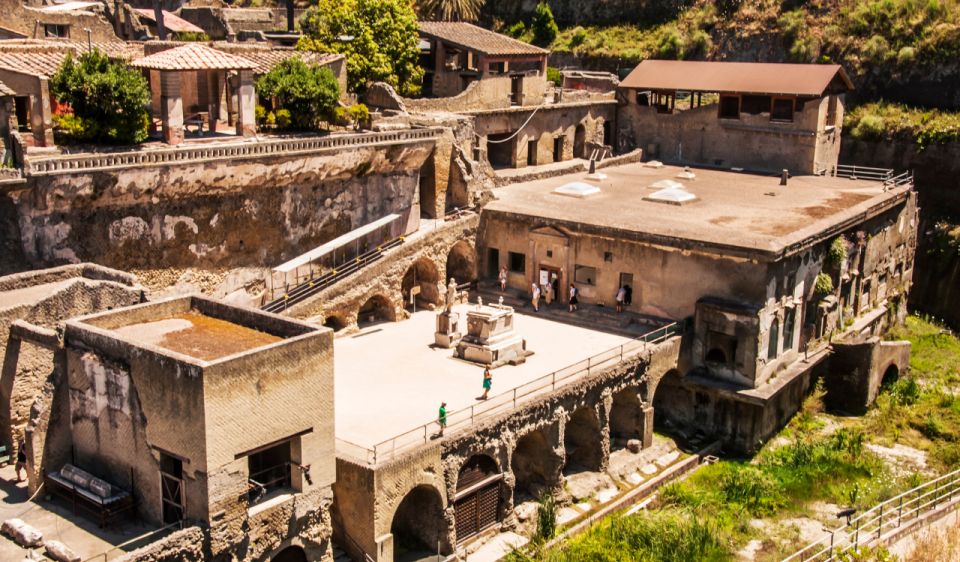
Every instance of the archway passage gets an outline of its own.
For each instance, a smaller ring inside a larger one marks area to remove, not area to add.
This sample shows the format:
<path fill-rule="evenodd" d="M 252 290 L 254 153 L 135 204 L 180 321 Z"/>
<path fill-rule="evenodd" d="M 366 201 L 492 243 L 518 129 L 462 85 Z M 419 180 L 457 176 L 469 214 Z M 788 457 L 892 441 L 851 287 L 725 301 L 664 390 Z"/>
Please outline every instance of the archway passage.
<path fill-rule="evenodd" d="M 627 387 L 614 395 L 609 419 L 611 443 L 613 448 L 624 448 L 630 439 L 643 439 L 643 411 L 642 404 L 639 394 L 640 390 L 636 387 Z"/>
<path fill-rule="evenodd" d="M 527 499 L 538 499 L 542 492 L 550 490 L 559 484 L 559 478 L 562 461 L 555 453 L 541 430 L 536 430 L 524 436 L 519 440 L 511 458 L 511 465 L 515 478 L 515 495 Z"/>
<path fill-rule="evenodd" d="M 405 306 L 410 306 L 412 294 L 418 305 L 423 306 L 430 304 L 435 305 L 439 304 L 439 293 L 438 284 L 440 276 L 435 263 L 427 258 L 420 258 L 410 266 L 405 274 L 401 284 L 401 291 Z"/>
<path fill-rule="evenodd" d="M 454 278 L 458 284 L 475 281 L 477 278 L 477 257 L 475 249 L 468 242 L 461 240 L 456 243 L 448 253 L 446 265 L 446 277 L 448 282 L 450 278 Z"/>
<path fill-rule="evenodd" d="M 657 385 L 653 399 L 654 415 L 654 429 L 660 433 L 677 437 L 681 432 L 686 422 L 688 411 L 692 397 L 688 391 L 682 386 L 680 373 L 675 369 L 666 373 Z"/>
<path fill-rule="evenodd" d="M 594 471 L 600 470 L 603 463 L 602 433 L 596 411 L 589 407 L 583 407 L 575 411 L 565 426 L 564 443 L 566 454 L 566 461 L 565 472 L 576 472 L 581 470 Z"/>
<path fill-rule="evenodd" d="M 323 324 L 326 327 L 331 328 L 335 332 L 339 331 L 346 327 L 347 323 L 342 317 L 335 315 L 331 315 L 326 317 Z"/>
<path fill-rule="evenodd" d="M 358 313 L 357 322 L 358 326 L 365 327 L 380 322 L 395 321 L 395 312 L 392 305 L 388 299 L 382 295 L 374 295 L 361 306 Z"/>
<path fill-rule="evenodd" d="M 270 562 L 307 562 L 307 557 L 305 551 L 300 546 L 291 546 L 286 548 L 272 558 Z"/>
<path fill-rule="evenodd" d="M 455 502 L 457 542 L 460 542 L 477 534 L 495 524 L 501 520 L 501 490 L 502 474 L 493 459 L 486 455 L 475 455 L 466 462 L 459 472 Z"/>
<path fill-rule="evenodd" d="M 585 126 L 581 123 L 575 127 L 574 142 L 574 158 L 587 158 L 586 149 L 586 131 Z"/>
<path fill-rule="evenodd" d="M 425 555 L 448 554 L 446 544 L 447 527 L 443 512 L 442 498 L 436 489 L 428 485 L 419 485 L 409 492 L 402 500 L 393 517 L 390 531 L 393 535 L 394 559 L 399 561 L 424 559 Z"/>
<path fill-rule="evenodd" d="M 896 364 L 892 364 L 887 367 L 881 380 L 881 389 L 887 389 L 899 380 L 899 368 Z"/>

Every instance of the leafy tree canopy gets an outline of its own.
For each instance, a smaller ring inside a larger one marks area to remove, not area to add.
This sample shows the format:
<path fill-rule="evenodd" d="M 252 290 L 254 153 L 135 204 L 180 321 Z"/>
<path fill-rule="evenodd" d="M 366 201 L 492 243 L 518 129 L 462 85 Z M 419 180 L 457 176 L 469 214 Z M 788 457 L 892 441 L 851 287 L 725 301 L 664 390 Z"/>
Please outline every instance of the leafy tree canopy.
<path fill-rule="evenodd" d="M 549 6 L 546 2 L 541 2 L 537 5 L 531 25 L 533 32 L 533 43 L 538 46 L 545 47 L 549 46 L 554 40 L 558 34 L 559 30 Z"/>
<path fill-rule="evenodd" d="M 298 44 L 299 49 L 342 54 L 346 55 L 349 88 L 354 91 L 362 90 L 372 81 L 382 81 L 391 85 L 403 96 L 419 94 L 423 73 L 419 65 L 419 36 L 417 19 L 410 0 L 318 0 L 317 5 L 309 9 L 303 16 L 300 23 L 303 34 Z"/>
<path fill-rule="evenodd" d="M 307 130 L 316 128 L 320 121 L 329 119 L 338 103 L 340 95 L 340 89 L 336 78 L 330 69 L 314 63 L 309 64 L 297 57 L 292 57 L 283 61 L 258 79 L 256 86 L 260 96 L 266 98 L 273 98 L 277 109 L 283 109 L 289 112 L 292 128 Z"/>
<path fill-rule="evenodd" d="M 148 107 L 150 95 L 146 79 L 138 72 L 121 64 L 113 62 L 100 50 L 93 50 L 74 58 L 70 53 L 49 83 L 56 99 L 71 106 L 75 116 L 70 133 L 77 140 L 104 143 L 133 144 L 146 140 L 149 121 Z"/>

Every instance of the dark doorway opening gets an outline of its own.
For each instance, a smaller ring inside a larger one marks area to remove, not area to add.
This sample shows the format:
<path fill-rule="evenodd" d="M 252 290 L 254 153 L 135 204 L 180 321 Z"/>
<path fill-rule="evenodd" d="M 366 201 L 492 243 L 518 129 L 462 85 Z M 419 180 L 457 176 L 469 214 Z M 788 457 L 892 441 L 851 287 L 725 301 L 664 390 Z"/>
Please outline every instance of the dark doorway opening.
<path fill-rule="evenodd" d="M 457 541 L 460 542 L 479 533 L 500 521 L 501 517 L 500 509 L 502 476 L 495 461 L 487 455 L 475 455 L 468 460 L 460 471 L 455 499 L 455 509 Z"/>

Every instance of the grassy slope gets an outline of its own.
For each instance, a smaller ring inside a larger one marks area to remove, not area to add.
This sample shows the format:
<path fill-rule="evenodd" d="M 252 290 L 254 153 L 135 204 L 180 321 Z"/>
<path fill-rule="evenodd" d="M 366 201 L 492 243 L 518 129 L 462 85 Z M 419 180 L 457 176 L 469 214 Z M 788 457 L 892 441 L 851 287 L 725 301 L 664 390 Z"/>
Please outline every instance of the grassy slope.
<path fill-rule="evenodd" d="M 670 485 L 660 493 L 659 508 L 632 516 L 609 518 L 559 549 L 528 555 L 515 553 L 511 561 L 571 562 L 581 560 L 726 560 L 751 540 L 763 541 L 757 560 L 776 560 L 803 543 L 783 520 L 801 517 L 812 517 L 822 503 L 867 507 L 920 483 L 932 474 L 960 467 L 960 340 L 932 322 L 914 316 L 893 336 L 913 342 L 910 374 L 884 389 L 875 406 L 864 418 L 842 418 L 822 413 L 822 393 L 814 392 L 788 426 L 751 461 L 723 461 L 702 469 L 683 482 Z M 927 452 L 928 475 L 886 463 L 867 447 L 871 443 L 883 446 L 904 444 Z"/>

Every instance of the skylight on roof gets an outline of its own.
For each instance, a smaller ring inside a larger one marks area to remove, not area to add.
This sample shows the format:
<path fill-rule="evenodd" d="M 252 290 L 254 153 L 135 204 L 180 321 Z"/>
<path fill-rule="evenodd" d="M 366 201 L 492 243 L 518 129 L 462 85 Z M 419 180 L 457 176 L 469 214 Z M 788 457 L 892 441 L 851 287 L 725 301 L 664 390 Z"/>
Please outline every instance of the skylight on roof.
<path fill-rule="evenodd" d="M 698 197 L 682 188 L 673 187 L 662 189 L 644 197 L 644 200 L 661 203 L 677 205 L 682 205 L 696 201 Z"/>
<path fill-rule="evenodd" d="M 600 193 L 600 187 L 582 182 L 570 182 L 554 189 L 553 193 L 582 199 Z"/>
<path fill-rule="evenodd" d="M 684 185 L 681 183 L 671 179 L 663 179 L 651 184 L 651 188 L 662 189 L 677 189 L 681 190 L 685 189 Z"/>

